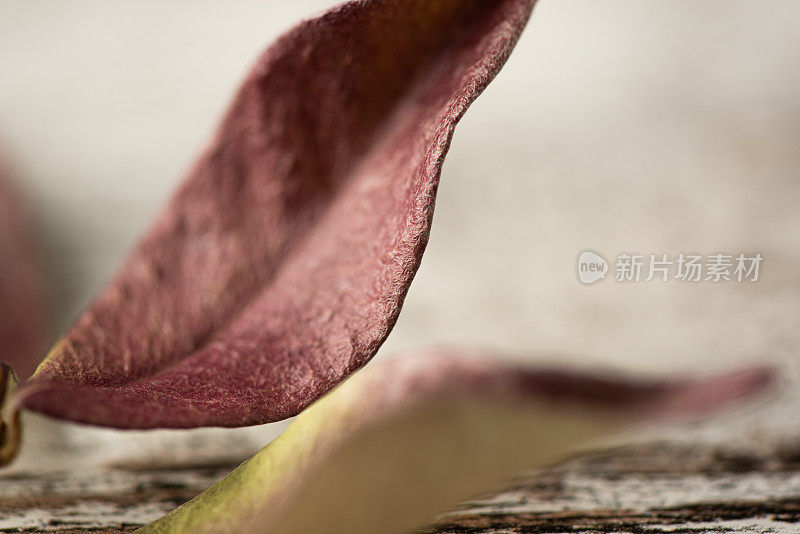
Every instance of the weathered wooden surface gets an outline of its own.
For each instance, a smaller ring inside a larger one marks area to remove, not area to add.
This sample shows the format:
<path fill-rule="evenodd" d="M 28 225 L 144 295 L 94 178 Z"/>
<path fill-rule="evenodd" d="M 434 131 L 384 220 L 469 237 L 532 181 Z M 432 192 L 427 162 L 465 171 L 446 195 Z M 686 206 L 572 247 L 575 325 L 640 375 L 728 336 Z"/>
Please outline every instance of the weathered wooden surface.
<path fill-rule="evenodd" d="M 729 447 L 652 443 L 609 449 L 526 475 L 508 484 L 503 490 L 463 504 L 453 511 L 444 514 L 424 532 L 428 534 L 563 532 L 800 532 L 800 440 L 796 446 L 790 443 L 748 452 Z M 0 480 L 0 532 L 127 532 L 175 507 L 226 474 L 234 465 L 225 463 L 164 468 L 126 465 L 77 473 L 17 474 Z"/>
<path fill-rule="evenodd" d="M 800 532 L 800 394 L 797 367 L 782 366 L 782 387 L 745 408 L 733 410 L 703 421 L 645 426 L 563 463 L 522 475 L 499 489 L 460 505 L 442 514 L 419 534 L 583 533 Z M 26 437 L 19 459 L 0 473 L 0 532 L 128 532 L 166 513 L 208 487 L 280 433 L 286 423 L 243 429 L 199 429 L 184 431 L 117 431 L 60 423 L 26 413 Z"/>
<path fill-rule="evenodd" d="M 440 534 L 472 533 L 589 532 L 800 532 L 800 449 L 784 447 L 763 454 L 743 453 L 717 448 L 673 446 L 664 443 L 615 449 L 534 473 L 513 483 L 503 491 L 465 504 L 458 510 L 442 516 L 428 532 Z"/>

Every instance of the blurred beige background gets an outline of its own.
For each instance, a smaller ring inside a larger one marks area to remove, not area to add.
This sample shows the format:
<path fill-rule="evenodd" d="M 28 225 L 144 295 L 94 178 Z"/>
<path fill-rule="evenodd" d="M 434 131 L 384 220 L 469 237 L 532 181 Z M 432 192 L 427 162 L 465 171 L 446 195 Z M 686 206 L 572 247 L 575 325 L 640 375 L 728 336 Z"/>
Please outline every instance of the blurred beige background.
<path fill-rule="evenodd" d="M 507 67 L 463 119 L 445 167 L 431 243 L 398 325 L 380 355 L 434 343 L 490 346 L 527 358 L 579 366 L 612 366 L 641 372 L 708 371 L 756 361 L 776 361 L 789 373 L 786 390 L 795 389 L 800 335 L 800 34 L 800 4 L 791 0 L 673 2 L 542 0 Z M 161 207 L 208 138 L 230 95 L 259 51 L 295 22 L 331 5 L 326 0 L 121 2 L 97 0 L 0 0 L 0 137 L 36 207 L 43 234 L 57 316 L 52 336 L 63 330 L 108 278 L 138 235 Z M 760 252 L 765 257 L 758 283 L 619 283 L 609 280 L 587 288 L 575 276 L 575 256 L 588 247 L 613 260 L 619 252 L 664 253 Z M 120 446 L 116 432 L 57 428 L 56 438 L 80 446 L 100 442 L 141 451 L 149 446 L 151 435 Z M 226 434 L 255 437 L 240 447 L 262 445 L 273 428 Z M 186 436 L 197 454 L 209 433 L 171 433 Z M 789 431 L 798 420 L 773 421 L 770 431 Z M 795 415 L 784 399 L 781 419 Z"/>

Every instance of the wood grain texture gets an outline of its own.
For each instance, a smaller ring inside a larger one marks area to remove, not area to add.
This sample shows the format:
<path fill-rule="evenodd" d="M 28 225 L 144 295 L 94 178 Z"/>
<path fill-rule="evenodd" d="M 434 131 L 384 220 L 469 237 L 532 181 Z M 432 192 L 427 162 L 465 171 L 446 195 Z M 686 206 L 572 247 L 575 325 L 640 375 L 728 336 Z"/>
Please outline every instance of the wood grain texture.
<path fill-rule="evenodd" d="M 496 492 L 468 502 L 438 518 L 424 534 L 599 532 L 796 532 L 800 526 L 800 441 L 756 451 L 709 445 L 682 445 L 659 442 L 610 449 L 523 476 Z M 2 480 L 0 487 L 0 532 L 128 532 L 185 501 L 228 472 L 235 464 L 185 465 L 167 469 L 142 465 L 121 465 L 92 472 L 39 475 L 18 474 Z"/>

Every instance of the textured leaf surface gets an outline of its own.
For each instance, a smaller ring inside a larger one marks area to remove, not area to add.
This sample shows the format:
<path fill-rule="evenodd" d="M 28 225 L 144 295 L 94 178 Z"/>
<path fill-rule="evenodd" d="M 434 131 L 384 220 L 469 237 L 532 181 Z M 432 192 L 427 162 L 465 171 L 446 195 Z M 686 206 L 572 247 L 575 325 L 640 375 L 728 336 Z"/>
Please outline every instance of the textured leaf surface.
<path fill-rule="evenodd" d="M 30 376 L 41 357 L 45 338 L 45 317 L 42 286 L 42 276 L 35 247 L 31 223 L 20 195 L 8 181 L 0 167 L 0 360 L 10 363 L 22 379 Z"/>
<path fill-rule="evenodd" d="M 638 382 L 602 376 L 500 364 L 496 357 L 460 358 L 441 350 L 376 365 L 347 381 L 299 416 L 279 438 L 201 495 L 143 530 L 158 533 L 239 532 L 358 534 L 410 532 L 456 502 L 485 491 L 519 470 L 564 458 L 578 447 L 643 419 L 683 417 L 702 414 L 765 388 L 771 378 L 768 372 L 756 370 L 696 381 Z"/>
<path fill-rule="evenodd" d="M 81 422 L 131 428 L 249 425 L 277 420 L 296 414 L 372 357 L 394 324 L 427 242 L 440 170 L 457 120 L 504 64 L 531 12 L 533 0 L 385 0 L 351 2 L 293 28 L 266 51 L 238 92 L 213 141 L 158 220 L 140 242 L 112 282 L 56 346 L 31 381 L 19 388 L 15 406 Z"/>

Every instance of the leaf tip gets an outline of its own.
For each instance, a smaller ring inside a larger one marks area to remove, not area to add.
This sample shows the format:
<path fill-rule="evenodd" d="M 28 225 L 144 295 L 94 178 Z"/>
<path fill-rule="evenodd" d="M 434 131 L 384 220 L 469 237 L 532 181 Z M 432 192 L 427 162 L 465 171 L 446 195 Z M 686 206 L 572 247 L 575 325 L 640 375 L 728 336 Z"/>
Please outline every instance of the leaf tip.
<path fill-rule="evenodd" d="M 678 391 L 674 391 L 665 398 L 658 411 L 666 418 L 683 418 L 687 416 L 702 416 L 766 393 L 774 389 L 779 381 L 779 371 L 773 367 L 765 366 L 754 366 L 705 379 L 695 380 L 686 382 Z"/>
<path fill-rule="evenodd" d="M 0 467 L 7 465 L 12 462 L 18 452 L 21 440 L 21 426 L 19 412 L 15 405 L 11 402 L 11 396 L 18 383 L 16 374 L 12 366 L 5 362 L 0 362 Z"/>

